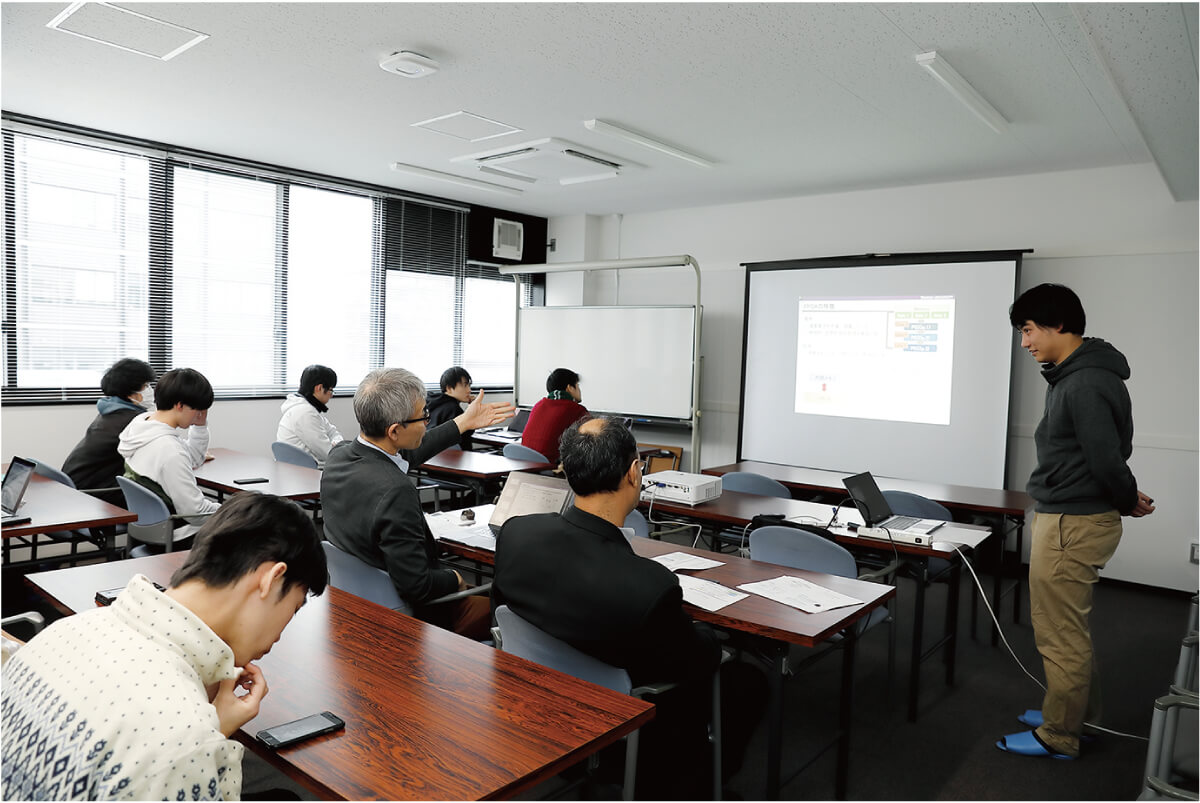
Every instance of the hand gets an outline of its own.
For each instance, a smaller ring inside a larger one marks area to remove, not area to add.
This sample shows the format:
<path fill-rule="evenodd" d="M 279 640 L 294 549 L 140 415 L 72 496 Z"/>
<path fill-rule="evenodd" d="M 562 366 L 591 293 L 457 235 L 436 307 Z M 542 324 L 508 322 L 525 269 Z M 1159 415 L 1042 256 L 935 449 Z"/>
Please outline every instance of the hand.
<path fill-rule="evenodd" d="M 1153 499 L 1140 491 L 1138 493 L 1138 503 L 1129 515 L 1134 518 L 1146 516 L 1154 512 L 1156 508 L 1153 504 Z"/>
<path fill-rule="evenodd" d="M 460 433 L 498 424 L 513 417 L 515 413 L 515 407 L 510 402 L 483 403 L 484 392 L 481 390 L 468 406 L 465 411 L 454 419 L 459 429 Z"/>
<path fill-rule="evenodd" d="M 465 581 L 461 575 L 457 570 L 454 570 L 454 574 L 458 580 L 458 584 L 457 591 L 465 591 L 468 587 Z"/>
<path fill-rule="evenodd" d="M 208 409 L 205 410 L 197 411 L 192 426 L 207 426 L 207 421 Z"/>
<path fill-rule="evenodd" d="M 267 693 L 268 689 L 265 679 L 260 669 L 252 663 L 247 663 L 242 673 L 236 680 L 232 679 L 222 680 L 212 702 L 218 713 L 221 732 L 228 738 L 233 736 L 241 726 L 253 719 L 258 714 L 261 701 Z M 246 693 L 240 696 L 235 693 L 238 688 L 246 689 Z"/>

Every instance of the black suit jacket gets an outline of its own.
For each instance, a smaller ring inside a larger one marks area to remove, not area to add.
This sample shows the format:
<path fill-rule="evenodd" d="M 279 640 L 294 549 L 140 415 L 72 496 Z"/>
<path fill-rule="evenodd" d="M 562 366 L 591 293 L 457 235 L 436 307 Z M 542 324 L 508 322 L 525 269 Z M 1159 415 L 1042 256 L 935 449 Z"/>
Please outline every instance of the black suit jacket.
<path fill-rule="evenodd" d="M 330 542 L 371 565 L 387 570 L 400 595 L 413 606 L 417 617 L 440 624 L 435 608 L 425 609 L 423 603 L 458 589 L 458 581 L 453 570 L 438 568 L 439 549 L 426 523 L 415 485 L 386 454 L 355 439 L 337 444 L 331 449 L 322 474 L 321 491 L 325 536 Z M 457 426 L 450 423 L 430 430 L 419 448 L 405 453 L 405 457 L 415 463 L 437 453 L 457 441 Z"/>
<path fill-rule="evenodd" d="M 604 520 L 573 507 L 563 514 L 541 514 L 508 519 L 497 540 L 493 600 L 494 605 L 506 604 L 525 620 L 587 654 L 628 671 L 634 684 L 669 681 L 686 682 L 709 678 L 719 662 L 720 650 L 714 633 L 705 625 L 694 623 L 682 609 L 682 594 L 677 578 L 665 567 L 635 554 L 619 528 Z"/>

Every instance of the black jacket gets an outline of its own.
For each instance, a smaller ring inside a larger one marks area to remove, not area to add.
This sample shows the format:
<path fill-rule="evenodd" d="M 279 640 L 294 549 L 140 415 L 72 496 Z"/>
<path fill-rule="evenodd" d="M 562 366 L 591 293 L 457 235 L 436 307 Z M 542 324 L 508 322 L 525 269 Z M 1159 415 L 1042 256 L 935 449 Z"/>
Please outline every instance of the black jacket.
<path fill-rule="evenodd" d="M 115 476 L 124 475 L 124 460 L 117 450 L 119 436 L 132 419 L 147 410 L 123 399 L 108 396 L 97 403 L 99 413 L 89 426 L 80 442 L 73 448 L 61 468 L 72 480 L 78 489 L 105 488 L 116 488 Z M 107 502 L 121 507 L 125 507 L 124 494 L 116 490 L 94 495 Z"/>
<path fill-rule="evenodd" d="M 426 411 L 431 415 L 429 426 L 434 427 L 443 424 L 452 420 L 463 412 L 460 402 L 447 394 L 430 392 L 427 397 Z M 472 447 L 472 436 L 473 430 L 467 430 L 460 435 L 459 442 L 461 449 L 469 451 Z"/>

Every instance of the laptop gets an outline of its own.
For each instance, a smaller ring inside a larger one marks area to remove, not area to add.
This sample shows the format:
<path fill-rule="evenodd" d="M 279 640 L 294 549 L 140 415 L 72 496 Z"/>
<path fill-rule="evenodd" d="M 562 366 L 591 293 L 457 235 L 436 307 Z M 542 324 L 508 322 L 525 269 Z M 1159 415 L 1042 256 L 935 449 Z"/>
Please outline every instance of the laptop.
<path fill-rule="evenodd" d="M 564 513 L 573 502 L 573 494 L 565 478 L 515 471 L 509 474 L 488 524 L 492 534 L 498 534 L 503 525 L 512 517 L 544 513 Z"/>
<path fill-rule="evenodd" d="M 0 486 L 0 504 L 3 514 L 2 525 L 21 523 L 28 521 L 29 517 L 19 516 L 18 511 L 24 495 L 35 469 L 35 463 L 26 459 L 14 456 Z"/>
<path fill-rule="evenodd" d="M 529 417 L 530 410 L 526 409 L 519 409 L 506 428 L 485 428 L 478 431 L 493 436 L 513 440 L 515 441 L 520 439 Z"/>
<path fill-rule="evenodd" d="M 944 521 L 906 516 L 894 515 L 873 477 L 868 471 L 843 479 L 843 483 L 868 527 L 885 528 L 892 532 L 916 535 L 927 535 L 945 524 Z"/>

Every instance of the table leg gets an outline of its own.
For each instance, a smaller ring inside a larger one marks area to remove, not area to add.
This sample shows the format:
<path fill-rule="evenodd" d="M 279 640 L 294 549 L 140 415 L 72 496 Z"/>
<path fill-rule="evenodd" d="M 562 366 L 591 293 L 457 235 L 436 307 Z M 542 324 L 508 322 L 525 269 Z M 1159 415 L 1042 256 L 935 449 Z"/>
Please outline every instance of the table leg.
<path fill-rule="evenodd" d="M 961 574 L 961 561 L 956 559 L 952 565 L 948 592 L 945 629 L 946 637 L 944 660 L 946 668 L 946 684 L 953 686 L 956 663 L 958 617 L 958 609 L 960 596 Z"/>
<path fill-rule="evenodd" d="M 1017 570 L 1013 592 L 1014 599 L 1013 608 L 1013 624 L 1020 624 L 1021 598 L 1021 560 L 1023 553 L 1023 539 L 1024 517 L 1014 518 L 1016 541 Z"/>
<path fill-rule="evenodd" d="M 772 648 L 771 660 L 768 669 L 768 733 L 766 789 L 765 800 L 778 800 L 780 796 L 780 784 L 782 741 L 784 664 L 787 653 L 786 645 L 775 644 Z"/>
<path fill-rule="evenodd" d="M 1002 600 L 1003 592 L 1002 588 L 1005 570 L 1005 549 L 1006 533 L 1003 529 L 1003 519 L 1000 531 L 997 535 L 996 566 L 994 577 L 992 597 L 992 608 L 998 617 Z M 999 642 L 999 629 L 994 619 L 991 623 L 991 644 L 994 648 Z"/>
<path fill-rule="evenodd" d="M 909 705 L 908 718 L 910 722 L 916 722 L 919 690 L 919 679 L 922 654 L 923 624 L 926 589 L 928 584 L 928 559 L 923 557 L 919 565 L 919 575 L 917 579 L 917 591 L 914 609 L 914 616 L 910 668 L 909 691 Z"/>
<path fill-rule="evenodd" d="M 843 634 L 845 638 L 842 646 L 843 654 L 839 719 L 839 731 L 835 777 L 835 800 L 845 800 L 847 795 L 850 748 L 850 737 L 852 718 L 854 683 L 854 661 L 857 638 L 857 624 L 847 629 Z"/>

